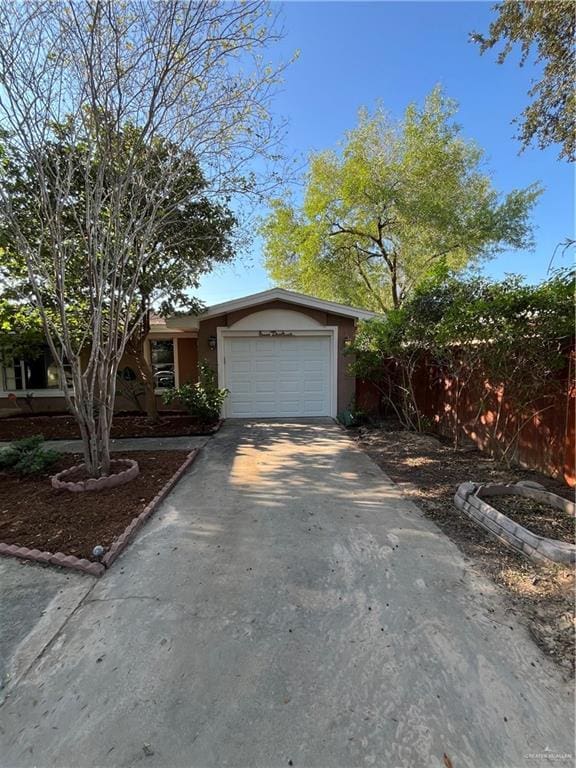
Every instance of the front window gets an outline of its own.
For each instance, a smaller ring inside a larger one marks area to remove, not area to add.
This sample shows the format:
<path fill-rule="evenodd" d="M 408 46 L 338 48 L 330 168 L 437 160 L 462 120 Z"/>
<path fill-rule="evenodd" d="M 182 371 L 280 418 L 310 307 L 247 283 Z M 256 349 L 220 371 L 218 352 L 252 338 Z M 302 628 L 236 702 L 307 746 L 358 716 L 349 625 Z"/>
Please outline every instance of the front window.
<path fill-rule="evenodd" d="M 170 339 L 165 340 L 150 340 L 151 358 L 151 362 L 156 389 L 168 389 L 175 386 L 174 342 Z"/>
<path fill-rule="evenodd" d="M 22 357 L 16 357 L 4 364 L 3 369 L 3 386 L 6 391 L 15 391 L 51 389 L 60 389 L 60 379 L 58 369 L 47 346 L 46 347 L 35 356 L 30 358 Z"/>

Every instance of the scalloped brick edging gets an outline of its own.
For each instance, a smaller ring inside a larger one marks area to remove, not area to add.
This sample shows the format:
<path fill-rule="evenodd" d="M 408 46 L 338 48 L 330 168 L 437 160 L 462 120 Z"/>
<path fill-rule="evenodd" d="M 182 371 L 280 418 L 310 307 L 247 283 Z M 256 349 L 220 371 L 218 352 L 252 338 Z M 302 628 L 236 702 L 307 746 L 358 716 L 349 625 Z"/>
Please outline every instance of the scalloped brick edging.
<path fill-rule="evenodd" d="M 131 539 L 139 528 L 144 524 L 196 459 L 200 449 L 193 449 L 188 455 L 185 461 L 181 466 L 162 488 L 159 492 L 136 518 L 134 518 L 119 537 L 115 539 L 110 548 L 102 558 L 101 562 L 106 569 L 111 565 L 126 547 Z"/>
<path fill-rule="evenodd" d="M 51 564 L 80 571 L 98 577 L 104 573 L 105 567 L 101 563 L 90 561 L 86 559 L 60 553 L 42 552 L 36 549 L 33 549 L 0 543 L 0 555 L 14 557 L 31 561 L 43 564 Z"/>
<path fill-rule="evenodd" d="M 0 556 L 14 557 L 43 564 L 50 564 L 83 572 L 98 577 L 102 576 L 106 570 L 126 547 L 135 533 L 148 519 L 192 464 L 199 453 L 199 449 L 193 449 L 188 455 L 183 463 L 138 516 L 134 518 L 118 538 L 114 540 L 110 548 L 102 558 L 101 562 L 90 561 L 86 559 L 60 553 L 41 552 L 40 550 L 0 543 Z"/>
<path fill-rule="evenodd" d="M 488 532 L 509 546 L 537 561 L 551 562 L 572 565 L 576 563 L 576 545 L 540 536 L 512 520 L 482 499 L 487 497 L 505 495 L 520 495 L 559 508 L 574 517 L 576 508 L 573 503 L 555 494 L 548 492 L 543 486 L 527 481 L 520 481 L 519 483 L 507 485 L 497 484 L 486 485 L 470 482 L 463 483 L 459 486 L 454 498 L 455 505 Z"/>
<path fill-rule="evenodd" d="M 85 467 L 84 463 L 74 466 L 59 473 L 51 477 L 51 484 L 54 489 L 59 490 L 66 490 L 73 493 L 96 492 L 126 484 L 136 478 L 139 474 L 139 465 L 134 459 L 112 459 L 118 464 L 129 465 L 124 470 L 105 476 L 78 481 L 66 481 L 64 478 L 71 475 L 77 470 Z"/>

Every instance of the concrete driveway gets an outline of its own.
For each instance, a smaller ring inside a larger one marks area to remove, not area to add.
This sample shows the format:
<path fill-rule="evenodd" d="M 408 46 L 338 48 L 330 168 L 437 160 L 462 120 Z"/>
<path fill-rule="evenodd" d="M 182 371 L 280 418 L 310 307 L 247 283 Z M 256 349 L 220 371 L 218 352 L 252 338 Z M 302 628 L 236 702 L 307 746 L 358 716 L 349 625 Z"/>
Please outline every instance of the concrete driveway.
<path fill-rule="evenodd" d="M 0 711 L 0 764 L 6 768 L 110 766 L 272 768 L 281 767 L 350 768 L 354 766 L 488 768 L 547 765 L 573 765 L 571 690 L 510 614 L 495 587 L 475 573 L 453 544 L 401 494 L 337 426 L 330 423 L 228 423 L 204 448 L 200 458 L 114 568 L 90 589 L 48 646 L 11 691 Z"/>

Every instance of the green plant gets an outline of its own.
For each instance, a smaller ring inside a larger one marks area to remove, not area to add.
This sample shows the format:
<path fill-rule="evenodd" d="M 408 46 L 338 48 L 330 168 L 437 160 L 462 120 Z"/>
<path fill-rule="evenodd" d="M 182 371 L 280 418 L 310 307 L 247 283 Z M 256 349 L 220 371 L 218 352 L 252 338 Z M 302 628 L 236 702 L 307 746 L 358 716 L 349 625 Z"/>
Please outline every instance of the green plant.
<path fill-rule="evenodd" d="M 179 387 L 173 388 L 162 395 L 164 404 L 180 403 L 189 414 L 204 422 L 218 419 L 225 399 L 230 391 L 218 387 L 216 374 L 206 361 L 201 361 L 199 365 L 199 372 L 198 383 L 187 383 Z"/>
<path fill-rule="evenodd" d="M 345 427 L 348 428 L 358 427 L 367 422 L 368 418 L 367 414 L 361 409 L 357 407 L 355 398 L 352 398 L 350 405 L 347 409 L 342 410 L 337 416 L 338 421 Z"/>
<path fill-rule="evenodd" d="M 408 312 L 406 307 L 390 310 L 385 316 L 362 322 L 359 327 L 354 340 L 348 351 L 355 356 L 349 370 L 358 378 L 371 382 L 379 392 L 383 404 L 406 429 L 421 431 L 421 415 L 414 390 L 414 377 L 420 361 L 421 348 L 405 342 L 408 331 Z"/>
<path fill-rule="evenodd" d="M 496 396 L 496 408 L 490 426 L 482 425 L 489 435 L 492 451 L 503 459 L 508 458 L 525 423 L 553 406 L 555 400 L 564 391 L 565 381 L 560 375 L 566 364 L 566 353 L 573 339 L 574 271 L 564 269 L 538 285 L 528 285 L 520 278 L 510 275 L 498 283 L 479 276 L 463 279 L 449 273 L 441 274 L 421 285 L 401 308 L 361 324 L 350 351 L 356 355 L 350 369 L 359 378 L 371 381 L 406 428 L 427 431 L 431 424 L 421 414 L 422 391 L 417 398 L 415 383 L 423 374 L 440 377 L 450 385 L 451 397 L 450 417 L 456 443 L 461 432 L 461 400 L 465 391 L 474 392 L 478 405 L 473 425 L 480 423 L 487 403 Z"/>
<path fill-rule="evenodd" d="M 21 475 L 39 474 L 56 462 L 60 455 L 57 451 L 44 448 L 42 444 L 44 440 L 42 434 L 16 441 L 7 447 L 0 450 L 0 470 L 9 470 Z"/>

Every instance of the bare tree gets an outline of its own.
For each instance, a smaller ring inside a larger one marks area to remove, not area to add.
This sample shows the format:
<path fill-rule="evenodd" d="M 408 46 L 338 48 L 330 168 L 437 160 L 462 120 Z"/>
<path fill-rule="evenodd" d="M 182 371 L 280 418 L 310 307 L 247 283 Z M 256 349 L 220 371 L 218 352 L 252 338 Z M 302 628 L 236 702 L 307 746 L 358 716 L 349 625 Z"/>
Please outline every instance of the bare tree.
<path fill-rule="evenodd" d="M 29 2 L 0 2 L 0 128 L 5 139 L 4 161 L 19 153 L 35 178 L 38 221 L 33 229 L 26 225 L 2 176 L 2 154 L 0 150 L 0 213 L 25 263 L 32 300 L 39 311 L 51 353 L 58 368 L 66 400 L 81 429 L 86 467 L 92 477 L 110 473 L 109 442 L 118 366 L 138 320 L 137 282 L 174 211 L 185 202 L 178 194 L 188 167 L 183 157 L 196 157 L 215 195 L 246 193 L 252 159 L 271 156 L 278 133 L 268 107 L 282 67 L 268 65 L 262 56 L 269 45 L 278 39 L 277 20 L 266 2 L 250 0 L 240 3 L 124 0 L 121 4 L 107 0 Z M 147 174 L 146 155 L 160 141 L 182 150 L 162 165 L 162 173 Z M 62 147 L 62 125 L 69 150 L 52 151 L 56 138 Z M 127 127 L 135 131 L 129 146 L 121 138 Z M 70 219 L 78 236 L 70 238 Z"/>

